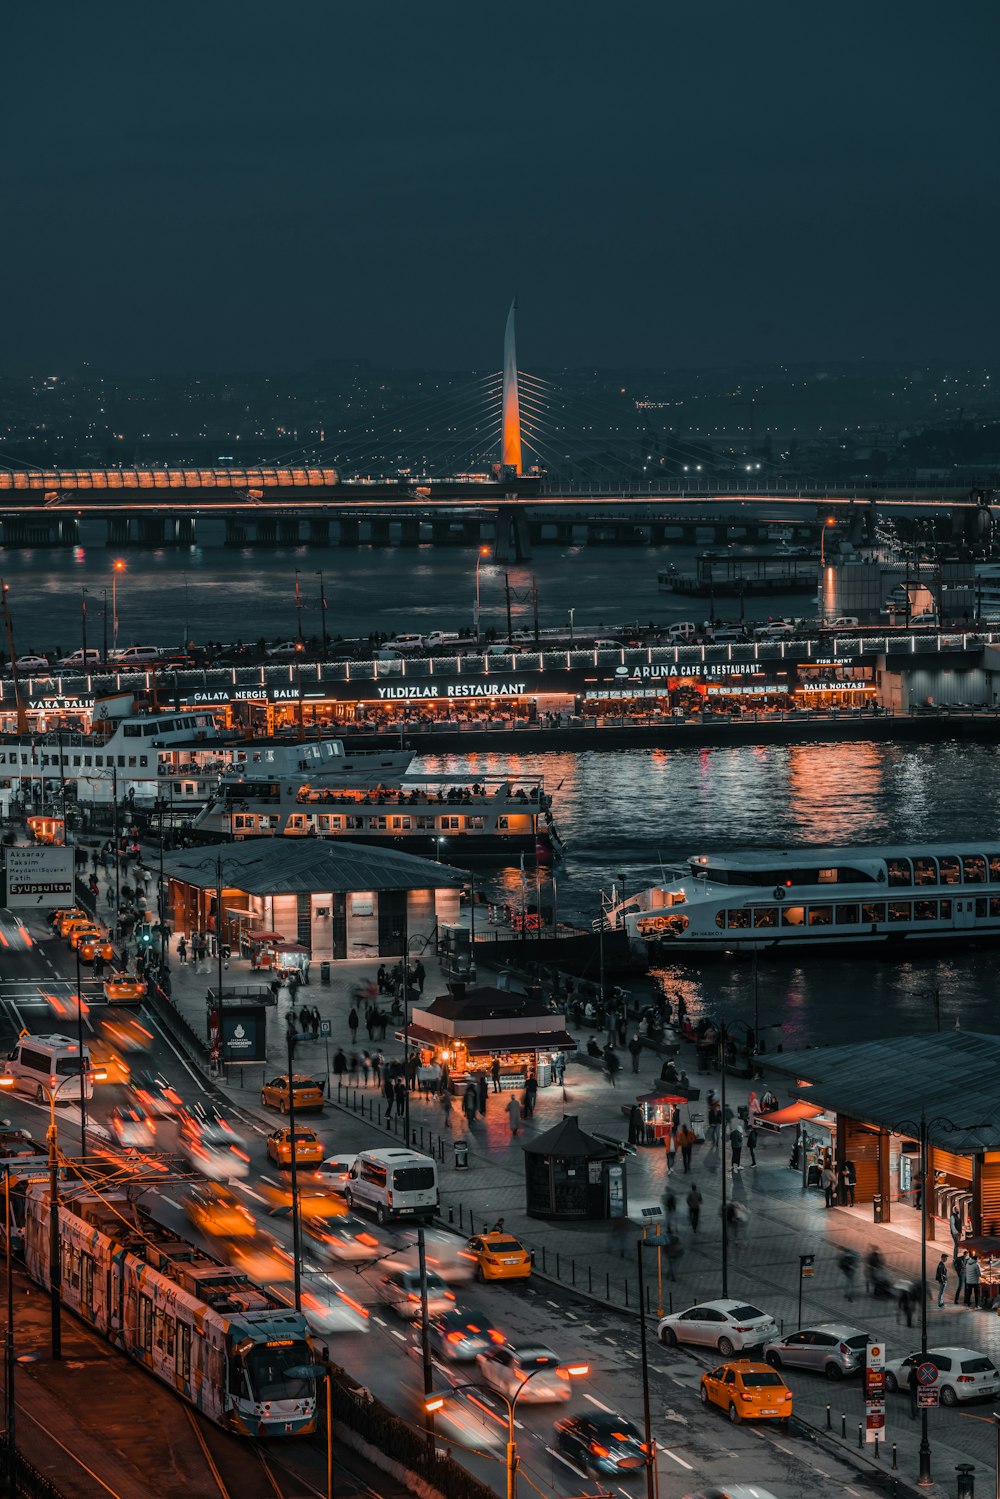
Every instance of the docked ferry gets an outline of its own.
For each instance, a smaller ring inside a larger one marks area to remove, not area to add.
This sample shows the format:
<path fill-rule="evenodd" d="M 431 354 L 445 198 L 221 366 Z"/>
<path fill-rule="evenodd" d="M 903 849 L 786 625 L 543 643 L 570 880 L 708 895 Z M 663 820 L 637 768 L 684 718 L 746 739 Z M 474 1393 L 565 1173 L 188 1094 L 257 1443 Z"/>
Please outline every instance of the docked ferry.
<path fill-rule="evenodd" d="M 692 856 L 683 869 L 667 873 L 663 882 L 619 903 L 611 913 L 612 923 L 625 928 L 634 944 L 676 954 L 683 950 L 720 953 L 891 948 L 924 949 L 935 945 L 994 941 L 1000 938 L 1000 836 L 980 843 L 746 851 Z"/>
<path fill-rule="evenodd" d="M 456 862 L 503 861 L 522 854 L 540 863 L 550 863 L 562 851 L 551 808 L 551 798 L 540 783 L 520 783 L 509 777 L 483 777 L 472 783 L 443 782 L 437 777 L 407 777 L 401 784 L 351 787 L 325 785 L 310 775 L 288 776 L 250 772 L 222 776 L 215 796 L 193 821 L 193 835 L 209 840 L 270 836 L 342 837 L 354 843 L 399 847 L 411 852 Z"/>

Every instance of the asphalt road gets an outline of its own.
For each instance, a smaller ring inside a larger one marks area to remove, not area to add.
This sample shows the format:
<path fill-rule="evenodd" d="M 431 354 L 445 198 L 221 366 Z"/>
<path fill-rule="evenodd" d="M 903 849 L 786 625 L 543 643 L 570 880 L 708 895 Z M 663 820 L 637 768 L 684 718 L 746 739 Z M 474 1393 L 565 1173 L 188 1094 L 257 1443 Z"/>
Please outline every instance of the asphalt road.
<path fill-rule="evenodd" d="M 555 1451 L 552 1422 L 567 1409 L 611 1411 L 643 1427 L 638 1323 L 539 1279 L 524 1286 L 459 1285 L 457 1302 L 516 1343 L 547 1344 L 561 1359 L 585 1358 L 591 1373 L 576 1382 L 568 1407 L 519 1403 L 516 1436 L 521 1464 L 520 1492 L 568 1496 L 609 1492 L 643 1493 L 642 1477 L 623 1483 L 580 1473 Z M 851 1467 L 794 1426 L 790 1435 L 763 1425 L 731 1426 L 723 1412 L 702 1408 L 698 1398 L 699 1375 L 708 1362 L 657 1344 L 650 1324 L 650 1399 L 662 1494 L 677 1496 L 729 1482 L 755 1483 L 782 1499 L 814 1499 L 817 1493 L 864 1495 L 878 1491 Z M 407 1420 L 422 1423 L 422 1371 L 407 1325 L 383 1301 L 384 1266 L 321 1261 L 311 1240 L 305 1242 L 303 1288 L 321 1301 L 333 1301 L 341 1291 L 368 1311 L 364 1331 L 335 1334 L 328 1339 L 332 1357 Z M 75 1031 L 75 964 L 66 944 L 50 935 L 42 917 L 32 919 L 27 930 L 5 911 L 0 914 L 0 1048 L 24 1027 L 33 1032 Z M 496 1491 L 502 1492 L 506 1418 L 469 1393 L 453 1396 L 436 1418 L 436 1436 Z M 235 1184 L 265 1234 L 287 1251 L 292 1241 L 289 1221 L 274 1213 L 268 1192 L 288 1183 L 265 1155 L 265 1118 L 225 1106 L 246 1142 L 252 1165 L 246 1181 Z M 161 1073 L 188 1103 L 215 1096 L 145 1011 L 140 1013 L 154 1038 L 150 1054 L 132 1059 Z M 173 1170 L 147 1195 L 150 1208 L 164 1223 L 198 1240 L 183 1208 L 191 1177 Z M 0 1107 L 13 1124 L 43 1138 L 49 1107 L 19 1095 L 5 1096 Z M 812 1419 L 823 1419 L 831 1388 L 822 1379 L 799 1375 L 791 1385 Z M 91 1121 L 106 1127 L 113 1108 L 127 1096 L 123 1086 L 98 1085 L 90 1109 Z M 63 1147 L 72 1152 L 79 1144 L 78 1107 L 69 1105 L 58 1109 Z M 414 1245 L 413 1231 L 385 1231 L 366 1221 L 364 1227 L 384 1244 L 384 1252 Z M 477 1377 L 475 1364 L 434 1368 L 435 1388 Z M 309 1120 L 332 1151 L 338 1143 L 338 1117 L 330 1110 Z M 165 1119 L 158 1128 L 156 1158 L 165 1165 L 173 1155 L 177 1126 Z M 84 1021 L 88 1038 L 96 1037 L 105 1014 L 91 985 L 91 1008 Z M 962 1427 L 955 1444 L 968 1448 L 971 1423 L 955 1411 L 934 1414 Z M 836 1409 L 860 1409 L 860 1392 L 854 1387 Z M 984 1424 L 982 1432 L 985 1462 L 993 1434 Z"/>

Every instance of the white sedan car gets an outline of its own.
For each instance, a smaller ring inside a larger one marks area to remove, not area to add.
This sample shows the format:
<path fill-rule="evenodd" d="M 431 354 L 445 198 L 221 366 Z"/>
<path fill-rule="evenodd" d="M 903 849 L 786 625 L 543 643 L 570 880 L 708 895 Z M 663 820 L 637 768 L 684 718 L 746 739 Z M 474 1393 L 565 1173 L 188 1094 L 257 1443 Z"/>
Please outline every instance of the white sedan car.
<path fill-rule="evenodd" d="M 702 1303 L 683 1311 L 667 1315 L 659 1321 L 657 1331 L 660 1342 L 667 1346 L 683 1343 L 711 1347 L 727 1358 L 736 1352 L 768 1342 L 778 1336 L 778 1326 L 772 1317 L 755 1306 L 736 1300 L 717 1300 Z"/>
<path fill-rule="evenodd" d="M 156 1124 L 141 1109 L 127 1105 L 117 1107 L 113 1110 L 110 1121 L 112 1131 L 119 1144 L 126 1149 L 146 1150 L 155 1148 L 156 1142 L 155 1138 Z"/>
<path fill-rule="evenodd" d="M 315 1174 L 318 1181 L 340 1195 L 344 1195 L 351 1170 L 357 1158 L 356 1154 L 344 1153 L 327 1158 L 317 1169 Z"/>
<path fill-rule="evenodd" d="M 916 1369 L 922 1364 L 933 1365 L 937 1372 L 936 1380 L 926 1382 L 924 1387 L 938 1390 L 942 1404 L 951 1405 L 976 1398 L 996 1395 L 1000 1388 L 1000 1371 L 990 1358 L 972 1349 L 957 1347 L 930 1348 L 924 1358 L 918 1351 L 902 1359 L 886 1361 L 885 1380 L 888 1391 L 908 1390 L 914 1381 Z"/>
<path fill-rule="evenodd" d="M 519 1403 L 563 1401 L 570 1397 L 570 1384 L 555 1353 L 547 1347 L 537 1345 L 505 1346 L 477 1355 L 478 1369 L 484 1381 L 511 1399 L 520 1391 Z"/>
<path fill-rule="evenodd" d="M 421 1316 L 421 1289 L 419 1272 L 412 1270 L 405 1270 L 386 1277 L 383 1282 L 383 1298 L 400 1316 L 409 1321 L 415 1320 Z M 428 1316 L 433 1316 L 453 1308 L 455 1299 L 440 1276 L 434 1272 L 426 1271 Z"/>

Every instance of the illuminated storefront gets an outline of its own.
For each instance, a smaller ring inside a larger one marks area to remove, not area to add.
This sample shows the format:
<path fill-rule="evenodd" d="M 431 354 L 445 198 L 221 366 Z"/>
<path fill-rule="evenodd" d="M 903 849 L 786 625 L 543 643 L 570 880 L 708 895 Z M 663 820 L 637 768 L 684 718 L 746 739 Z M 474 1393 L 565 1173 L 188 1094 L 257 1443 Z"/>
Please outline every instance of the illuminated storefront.
<path fill-rule="evenodd" d="M 447 1065 L 452 1083 L 462 1089 L 477 1074 L 491 1075 L 496 1063 L 501 1090 L 522 1090 L 530 1073 L 542 1088 L 554 1082 L 554 1063 L 559 1053 L 572 1054 L 577 1045 L 565 1028 L 565 1016 L 551 1013 L 530 996 L 486 987 L 467 988 L 457 981 L 450 985 L 450 992 L 411 1012 L 409 1030 L 396 1033 L 401 1040 L 407 1034 L 410 1048 L 419 1052 L 422 1065 Z"/>

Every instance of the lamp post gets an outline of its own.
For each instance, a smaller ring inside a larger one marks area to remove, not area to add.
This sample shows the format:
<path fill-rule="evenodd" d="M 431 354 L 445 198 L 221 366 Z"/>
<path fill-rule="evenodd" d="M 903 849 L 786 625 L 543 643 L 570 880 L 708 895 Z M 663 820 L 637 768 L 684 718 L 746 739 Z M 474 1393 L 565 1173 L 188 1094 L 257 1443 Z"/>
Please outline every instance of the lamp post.
<path fill-rule="evenodd" d="M 320 591 L 321 628 L 322 638 L 322 656 L 324 663 L 327 659 L 328 655 L 329 638 L 327 626 L 327 602 L 324 587 L 324 575 L 322 570 L 318 570 L 316 575 L 319 579 Z"/>
<path fill-rule="evenodd" d="M 119 623 L 117 607 L 117 587 L 118 575 L 126 570 L 126 561 L 121 558 L 115 558 L 112 565 L 112 621 L 113 649 L 117 651 L 118 641 L 118 631 Z"/>
<path fill-rule="evenodd" d="M 920 1344 L 921 1364 L 927 1361 L 927 1207 L 929 1191 L 929 1136 L 932 1129 L 940 1127 L 951 1133 L 960 1132 L 966 1133 L 987 1128 L 983 1124 L 960 1125 L 943 1116 L 936 1116 L 928 1121 L 923 1107 L 917 1122 L 902 1120 L 895 1132 L 907 1134 L 918 1139 L 921 1177 L 921 1203 L 920 1226 L 921 1252 L 921 1333 Z M 929 1439 L 927 1405 L 921 1407 L 921 1433 L 919 1449 L 919 1472 L 917 1481 L 920 1486 L 930 1486 L 933 1481 L 931 1475 L 931 1451 Z"/>
<path fill-rule="evenodd" d="M 301 1233 L 299 1213 L 295 1110 L 294 1068 L 293 1063 L 296 1038 L 290 1026 L 287 1035 L 290 1153 L 292 1237 L 293 1249 L 294 1306 L 297 1312 L 301 1312 Z"/>
<path fill-rule="evenodd" d="M 655 1448 L 652 1432 L 649 1388 L 643 1255 L 644 1241 L 640 1238 L 637 1243 L 641 1362 L 643 1394 L 644 1438 L 646 1449 L 646 1481 L 647 1499 L 655 1499 Z"/>
<path fill-rule="evenodd" d="M 81 1059 L 80 1120 L 81 1159 L 85 1162 L 87 1153 L 87 1113 L 84 1074 L 82 1070 L 84 1053 L 83 1024 L 83 1007 L 82 994 L 80 944 L 78 940 L 75 950 L 77 997 L 77 1023 L 79 1055 Z"/>
<path fill-rule="evenodd" d="M 449 1395 L 462 1390 L 472 1390 L 483 1391 L 503 1401 L 507 1408 L 508 1420 L 508 1436 L 506 1452 L 506 1499 L 516 1499 L 516 1477 L 518 1462 L 515 1438 L 515 1411 L 518 1401 L 531 1379 L 540 1374 L 553 1372 L 553 1368 L 546 1364 L 535 1368 L 526 1375 L 512 1397 L 490 1385 L 468 1382 L 454 1385 L 446 1392 L 431 1393 L 424 1401 L 425 1410 L 432 1413 L 443 1408 Z M 582 1363 L 560 1367 L 557 1371 L 571 1378 L 581 1377 L 589 1374 L 589 1365 Z"/>
<path fill-rule="evenodd" d="M 480 625 L 481 616 L 480 603 L 480 567 L 483 557 L 489 555 L 490 548 L 481 545 L 477 554 L 475 573 L 475 589 L 474 620 L 475 638 L 478 646 L 481 632 Z"/>
<path fill-rule="evenodd" d="M 6 1295 L 7 1324 L 5 1342 L 5 1425 L 7 1448 L 7 1484 L 11 1499 L 16 1499 L 16 1407 L 14 1387 L 15 1358 L 12 1235 L 13 1228 L 10 1195 L 10 1163 L 4 1172 L 5 1178 Z"/>

